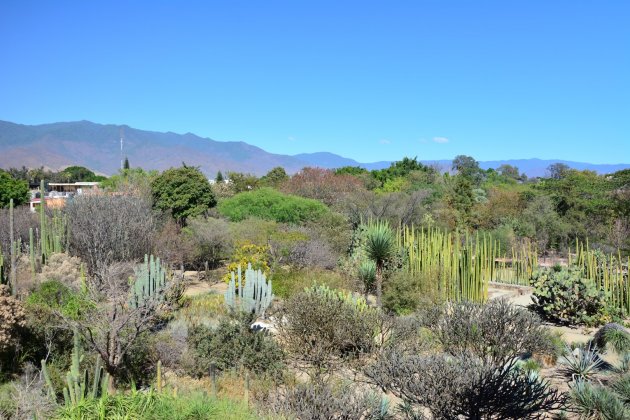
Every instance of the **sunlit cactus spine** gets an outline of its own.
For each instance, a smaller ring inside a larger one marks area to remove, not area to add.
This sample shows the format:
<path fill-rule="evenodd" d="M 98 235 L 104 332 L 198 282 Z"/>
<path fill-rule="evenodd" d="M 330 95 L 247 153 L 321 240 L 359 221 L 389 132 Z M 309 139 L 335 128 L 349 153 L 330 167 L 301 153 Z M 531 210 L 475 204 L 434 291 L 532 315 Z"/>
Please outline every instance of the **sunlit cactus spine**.
<path fill-rule="evenodd" d="M 162 267 L 160 259 L 153 256 L 145 255 L 144 262 L 137 267 L 135 271 L 135 280 L 132 286 L 131 297 L 131 305 L 136 308 L 140 306 L 148 299 L 164 299 L 164 291 L 167 280 L 166 270 Z"/>
<path fill-rule="evenodd" d="M 273 299 L 272 286 L 271 280 L 267 280 L 265 274 L 260 270 L 253 270 L 249 263 L 243 279 L 240 265 L 236 273 L 232 272 L 228 288 L 224 295 L 225 299 L 225 303 L 228 308 L 254 314 L 258 317 L 265 317 L 265 312 L 271 304 Z"/>

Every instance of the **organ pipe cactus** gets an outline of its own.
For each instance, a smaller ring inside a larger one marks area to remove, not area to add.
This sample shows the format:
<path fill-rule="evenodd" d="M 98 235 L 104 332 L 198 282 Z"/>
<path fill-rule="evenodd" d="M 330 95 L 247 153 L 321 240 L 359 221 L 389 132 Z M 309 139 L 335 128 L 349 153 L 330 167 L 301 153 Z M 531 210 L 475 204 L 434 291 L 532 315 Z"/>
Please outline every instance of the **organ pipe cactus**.
<path fill-rule="evenodd" d="M 273 299 L 272 286 L 271 280 L 267 280 L 265 274 L 260 270 L 253 270 L 250 263 L 243 276 L 239 265 L 236 273 L 231 272 L 231 278 L 224 296 L 226 306 L 232 310 L 239 310 L 245 312 L 254 314 L 258 317 L 265 317 L 265 312 L 271 304 Z"/>
<path fill-rule="evenodd" d="M 82 355 L 78 332 L 74 331 L 74 344 L 71 359 L 71 366 L 66 375 L 66 385 L 63 389 L 64 400 L 66 405 L 76 406 L 83 400 L 87 398 L 97 398 L 107 393 L 107 387 L 109 380 L 109 374 L 106 374 L 101 364 L 101 359 L 97 357 L 91 384 L 89 374 L 87 368 L 81 373 L 80 366 L 84 356 Z M 43 375 L 49 396 L 54 398 L 56 395 L 45 360 L 41 361 Z"/>
<path fill-rule="evenodd" d="M 150 299 L 157 299 L 162 300 L 165 298 L 164 293 L 167 283 L 167 279 L 166 270 L 162 267 L 160 259 L 153 256 L 145 255 L 144 263 L 138 265 L 135 271 L 135 280 L 132 284 L 130 302 L 131 306 L 135 308 L 142 306 L 144 301 Z"/>

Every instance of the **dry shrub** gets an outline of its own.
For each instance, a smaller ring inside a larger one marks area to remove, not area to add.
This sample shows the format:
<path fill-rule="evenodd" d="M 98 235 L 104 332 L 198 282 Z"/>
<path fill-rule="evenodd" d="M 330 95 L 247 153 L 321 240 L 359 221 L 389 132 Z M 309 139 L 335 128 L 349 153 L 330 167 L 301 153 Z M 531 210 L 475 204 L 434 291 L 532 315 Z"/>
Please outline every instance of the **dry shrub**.
<path fill-rule="evenodd" d="M 282 185 L 282 190 L 290 194 L 299 195 L 303 197 L 320 200 L 329 206 L 341 202 L 347 194 L 360 190 L 365 190 L 364 183 L 352 175 L 342 174 L 335 174 L 335 171 L 319 168 L 305 168 Z"/>
<path fill-rule="evenodd" d="M 20 330 L 26 326 L 26 313 L 21 302 L 10 296 L 9 288 L 5 285 L 0 285 L 0 352 L 4 353 L 13 349 L 19 342 L 20 335 L 19 334 Z"/>
<path fill-rule="evenodd" d="M 80 287 L 81 274 L 81 260 L 77 257 L 73 257 L 64 253 L 59 253 L 55 254 L 51 254 L 47 259 L 46 264 L 41 267 L 41 272 L 37 276 L 37 283 L 41 283 L 48 280 L 56 280 L 76 290 Z"/>
<path fill-rule="evenodd" d="M 382 317 L 379 311 L 366 306 L 364 302 L 356 301 L 348 294 L 342 293 L 323 287 L 313 287 L 288 299 L 281 310 L 283 322 L 279 325 L 281 341 L 289 355 L 298 366 L 315 375 L 324 374 L 341 362 L 352 360 L 372 352 L 376 345 L 376 338 L 380 332 Z"/>
<path fill-rule="evenodd" d="M 80 195 L 65 207 L 70 235 L 69 246 L 71 254 L 80 257 L 86 264 L 87 271 L 93 275 L 97 275 L 103 269 L 115 262 L 141 260 L 145 254 L 150 254 L 155 225 L 151 203 L 144 198 L 128 195 Z"/>
<path fill-rule="evenodd" d="M 44 419 L 50 417 L 57 407 L 56 403 L 52 398 L 48 396 L 47 389 L 44 381 L 37 369 L 31 364 L 27 364 L 22 375 L 18 380 L 11 384 L 12 388 L 10 394 L 12 405 L 11 409 L 4 412 L 0 411 L 0 418 L 17 419 Z"/>
<path fill-rule="evenodd" d="M 325 383 L 308 383 L 298 385 L 280 392 L 276 392 L 268 402 L 266 409 L 274 414 L 291 418 L 295 417 L 301 420 L 310 420 L 329 419 L 333 420 L 350 419 L 379 419 L 387 418 L 387 407 L 382 405 L 380 397 L 372 393 L 359 391 L 353 387 L 343 384 L 335 387 Z"/>

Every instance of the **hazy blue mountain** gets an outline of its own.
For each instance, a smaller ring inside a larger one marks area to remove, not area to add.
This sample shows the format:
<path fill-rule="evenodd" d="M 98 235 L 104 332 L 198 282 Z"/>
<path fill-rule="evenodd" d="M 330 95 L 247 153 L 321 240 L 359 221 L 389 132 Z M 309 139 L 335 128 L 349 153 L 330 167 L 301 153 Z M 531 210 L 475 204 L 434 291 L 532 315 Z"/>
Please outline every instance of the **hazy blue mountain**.
<path fill-rule="evenodd" d="M 128 156 L 131 166 L 162 170 L 185 163 L 189 165 L 198 166 L 209 176 L 213 177 L 217 171 L 238 171 L 262 175 L 274 167 L 281 166 L 291 174 L 306 166 L 316 166 L 330 169 L 346 166 L 360 166 L 370 170 L 388 167 L 392 163 L 387 161 L 363 163 L 328 152 L 306 153 L 293 156 L 269 153 L 258 147 L 242 142 L 225 142 L 200 137 L 191 133 L 184 134 L 155 132 L 136 129 L 125 125 L 98 124 L 87 121 L 65 122 L 37 125 L 23 125 L 0 120 L 0 167 L 46 167 L 57 170 L 72 165 L 85 166 L 99 173 L 111 175 L 120 169 L 120 136 L 124 135 L 124 156 Z M 518 159 L 480 162 L 482 168 L 496 168 L 503 164 L 515 165 L 530 177 L 544 176 L 548 166 L 558 161 L 573 168 L 593 170 L 599 173 L 609 173 L 628 168 L 630 164 L 595 164 L 559 160 Z M 424 160 L 424 164 L 435 165 L 445 171 L 450 169 L 451 160 Z"/>
<path fill-rule="evenodd" d="M 183 134 L 154 132 L 135 129 L 125 125 L 104 125 L 85 121 L 47 124 L 32 126 L 0 121 L 0 167 L 38 167 L 43 165 L 52 169 L 58 169 L 71 165 L 82 165 L 104 174 L 114 174 L 120 167 L 120 136 L 124 135 L 124 155 L 128 157 L 131 166 L 139 166 L 143 168 L 163 170 L 175 166 L 180 166 L 184 161 L 187 165 L 198 166 L 209 176 L 214 176 L 218 170 L 248 172 L 260 175 L 264 174 L 273 167 L 282 166 L 289 172 L 294 173 L 304 167 L 305 163 L 291 156 L 273 154 L 243 142 L 222 142 L 200 137 L 190 133 Z"/>

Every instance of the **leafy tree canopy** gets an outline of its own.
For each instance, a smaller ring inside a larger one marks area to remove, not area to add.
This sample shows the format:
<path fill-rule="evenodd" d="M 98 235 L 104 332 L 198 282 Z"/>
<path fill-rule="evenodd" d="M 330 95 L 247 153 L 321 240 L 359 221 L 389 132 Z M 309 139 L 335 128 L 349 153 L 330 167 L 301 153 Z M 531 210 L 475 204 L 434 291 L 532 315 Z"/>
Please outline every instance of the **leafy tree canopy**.
<path fill-rule="evenodd" d="M 189 167 L 184 165 L 183 167 L 168 169 L 154 179 L 151 183 L 152 194 L 154 201 L 154 207 L 164 211 L 170 210 L 173 217 L 180 223 L 184 223 L 188 217 L 192 217 L 200 215 L 204 213 L 210 208 L 216 205 L 216 201 L 209 182 L 203 173 L 197 167 Z"/>
<path fill-rule="evenodd" d="M 15 179 L 7 172 L 0 170 L 0 207 L 8 207 L 11 199 L 13 199 L 16 206 L 28 202 L 29 198 L 29 191 L 28 184 L 24 181 Z"/>
<path fill-rule="evenodd" d="M 383 184 L 388 180 L 405 176 L 414 171 L 432 172 L 433 168 L 422 164 L 421 162 L 418 162 L 417 157 L 412 158 L 406 157 L 399 161 L 395 162 L 390 165 L 390 167 L 385 169 L 372 171 L 372 175 Z"/>
<path fill-rule="evenodd" d="M 71 166 L 64 169 L 60 174 L 65 182 L 97 182 L 101 181 L 106 178 L 102 176 L 97 176 L 94 172 L 87 168 L 80 166 Z"/>
<path fill-rule="evenodd" d="M 289 179 L 289 177 L 283 167 L 276 167 L 272 169 L 260 179 L 262 182 L 270 186 L 276 187 L 285 181 Z"/>

